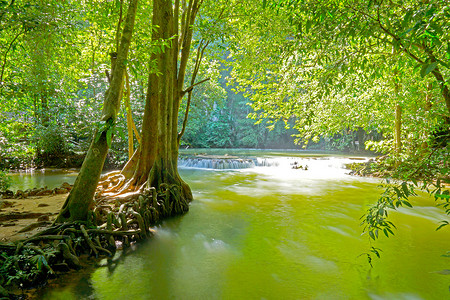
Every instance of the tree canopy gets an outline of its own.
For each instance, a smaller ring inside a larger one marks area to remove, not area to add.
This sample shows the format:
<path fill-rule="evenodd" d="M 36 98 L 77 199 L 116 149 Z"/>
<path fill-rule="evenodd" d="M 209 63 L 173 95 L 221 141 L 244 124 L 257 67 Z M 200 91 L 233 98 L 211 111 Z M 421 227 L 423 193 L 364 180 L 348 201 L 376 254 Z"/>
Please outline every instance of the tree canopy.
<path fill-rule="evenodd" d="M 140 239 L 149 234 L 149 226 L 162 218 L 186 212 L 193 197 L 190 187 L 178 174 L 179 147 L 321 147 L 330 150 L 374 150 L 381 156 L 378 161 L 363 167 L 386 179 L 384 191 L 374 206 L 368 209 L 362 221 L 370 239 L 392 235 L 394 225 L 387 218 L 387 210 L 411 205 L 409 199 L 419 188 L 433 195 L 446 214 L 450 214 L 449 182 L 450 90 L 450 6 L 447 0 L 154 0 L 76 1 L 0 0 L 0 191 L 9 185 L 3 169 L 23 169 L 33 167 L 81 167 L 80 173 L 56 220 L 59 241 L 67 223 L 78 227 L 68 230 L 84 239 L 94 254 L 99 250 L 111 254 L 101 243 L 115 249 L 114 237 Z M 99 234 L 105 238 L 95 246 L 88 234 Z M 121 170 L 102 174 L 104 166 Z M 61 252 L 70 253 L 69 246 L 61 242 Z M 96 225 L 87 232 L 84 224 Z M 371 248 L 372 253 L 379 255 L 377 248 Z"/>

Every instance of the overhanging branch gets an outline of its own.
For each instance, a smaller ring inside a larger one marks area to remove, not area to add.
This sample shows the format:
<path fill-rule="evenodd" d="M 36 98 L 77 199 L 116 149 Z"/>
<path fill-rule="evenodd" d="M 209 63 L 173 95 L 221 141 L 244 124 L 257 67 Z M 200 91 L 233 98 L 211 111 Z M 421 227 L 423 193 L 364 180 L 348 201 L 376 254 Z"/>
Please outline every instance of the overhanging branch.
<path fill-rule="evenodd" d="M 185 90 L 183 91 L 182 92 L 183 97 L 186 93 L 187 93 L 192 91 L 194 87 L 205 82 L 210 80 L 210 78 L 207 78 L 203 80 L 192 85 Z"/>

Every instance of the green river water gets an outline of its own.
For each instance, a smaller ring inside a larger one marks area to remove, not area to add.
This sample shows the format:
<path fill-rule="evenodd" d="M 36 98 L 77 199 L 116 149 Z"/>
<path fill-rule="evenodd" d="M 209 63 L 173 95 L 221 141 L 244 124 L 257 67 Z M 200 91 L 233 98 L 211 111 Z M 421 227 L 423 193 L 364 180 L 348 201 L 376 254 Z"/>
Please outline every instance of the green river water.
<path fill-rule="evenodd" d="M 60 278 L 36 295 L 40 299 L 303 299 L 450 299 L 450 275 L 444 275 L 450 267 L 450 258 L 443 256 L 450 248 L 450 229 L 435 230 L 439 221 L 450 219 L 434 206 L 434 199 L 423 196 L 412 199 L 413 209 L 402 208 L 390 214 L 397 227 L 394 237 L 381 239 L 372 245 L 382 249 L 381 258 L 374 258 L 372 269 L 364 254 L 371 246 L 367 235 L 361 236 L 360 218 L 366 209 L 379 195 L 378 180 L 349 176 L 341 165 L 352 161 L 344 157 L 297 157 L 275 156 L 268 159 L 277 165 L 237 170 L 214 170 L 191 168 L 180 169 L 180 174 L 191 186 L 195 199 L 186 215 L 168 220 L 156 227 L 156 235 L 126 255 L 117 254 L 116 263 L 108 266 L 105 259 L 101 262 L 102 266 L 71 273 Z M 56 175 L 54 185 L 50 175 L 42 176 L 32 176 L 35 181 L 51 186 L 61 184 L 61 178 Z M 308 171 L 291 169 L 293 161 L 309 167 Z M 73 181 L 76 177 L 69 172 L 62 181 Z M 27 176 L 16 176 L 16 185 Z"/>

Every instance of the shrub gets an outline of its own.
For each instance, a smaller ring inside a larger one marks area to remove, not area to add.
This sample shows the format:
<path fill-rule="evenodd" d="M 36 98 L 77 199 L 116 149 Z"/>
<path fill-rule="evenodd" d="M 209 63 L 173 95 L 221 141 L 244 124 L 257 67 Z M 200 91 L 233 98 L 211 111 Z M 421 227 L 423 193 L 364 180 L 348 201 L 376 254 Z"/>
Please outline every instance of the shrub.
<path fill-rule="evenodd" d="M 11 177 L 7 175 L 4 171 L 0 170 L 0 191 L 4 191 L 8 189 L 10 187 L 11 183 Z"/>

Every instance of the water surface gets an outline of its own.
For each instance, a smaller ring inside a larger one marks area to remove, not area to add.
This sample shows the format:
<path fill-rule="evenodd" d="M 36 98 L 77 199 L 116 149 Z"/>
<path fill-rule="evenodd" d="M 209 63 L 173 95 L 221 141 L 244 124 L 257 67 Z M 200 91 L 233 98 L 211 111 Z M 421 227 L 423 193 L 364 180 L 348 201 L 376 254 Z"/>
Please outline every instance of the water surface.
<path fill-rule="evenodd" d="M 191 186 L 195 198 L 187 215 L 167 220 L 156 228 L 157 233 L 154 238 L 138 245 L 136 251 L 119 258 L 114 266 L 96 268 L 61 277 L 56 283 L 63 285 L 42 290 L 38 298 L 47 299 L 308 299 L 450 299 L 450 276 L 438 273 L 450 267 L 450 258 L 442 256 L 450 249 L 450 229 L 435 231 L 439 221 L 449 220 L 434 204 L 434 200 L 424 196 L 413 199 L 414 209 L 401 209 L 390 214 L 398 229 L 393 238 L 384 238 L 371 244 L 366 235 L 361 236 L 360 218 L 369 205 L 375 201 L 380 193 L 377 180 L 348 176 L 341 165 L 350 160 L 343 158 L 278 157 L 278 166 L 233 170 L 212 170 L 189 168 L 180 170 L 182 176 Z M 381 259 L 374 259 L 372 269 L 364 254 L 372 245 L 383 249 Z M 295 162 L 308 166 L 308 171 L 291 169 L 291 165 Z"/>

